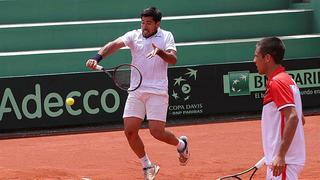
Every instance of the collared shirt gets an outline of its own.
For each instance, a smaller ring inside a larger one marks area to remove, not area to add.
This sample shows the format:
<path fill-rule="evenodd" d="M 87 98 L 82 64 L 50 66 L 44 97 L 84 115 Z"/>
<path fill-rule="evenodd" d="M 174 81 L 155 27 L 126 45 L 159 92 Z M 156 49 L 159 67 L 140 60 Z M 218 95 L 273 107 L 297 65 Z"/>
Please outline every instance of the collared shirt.
<path fill-rule="evenodd" d="M 297 128 L 294 137 L 285 157 L 286 164 L 304 165 L 305 161 L 305 146 L 304 133 L 302 121 L 302 106 L 300 92 L 298 87 L 295 82 L 290 75 L 286 73 L 284 67 L 280 66 L 274 71 L 268 79 L 266 87 L 266 92 L 264 98 L 263 104 L 262 121 L 261 120 L 262 133 L 263 147 L 266 160 L 266 164 L 270 165 L 276 155 L 277 155 L 280 148 L 280 145 L 283 134 L 284 128 L 286 125 L 286 120 L 283 113 L 280 110 L 286 107 L 292 106 L 296 108 L 297 113 L 299 120 Z"/>
<path fill-rule="evenodd" d="M 132 64 L 136 66 L 141 72 L 142 76 L 142 83 L 139 89 L 142 89 L 150 92 L 159 93 L 159 92 L 167 93 L 168 89 L 168 79 L 167 75 L 168 63 L 158 56 L 157 55 L 151 59 L 147 59 L 147 54 L 153 50 L 152 43 L 153 43 L 159 48 L 165 51 L 170 49 L 176 51 L 176 47 L 175 45 L 174 38 L 171 32 L 163 30 L 158 27 L 157 33 L 152 36 L 148 38 L 143 37 L 141 29 L 130 31 L 123 35 L 121 38 L 125 45 L 131 49 L 132 60 Z M 134 79 L 134 77 L 131 78 Z"/>

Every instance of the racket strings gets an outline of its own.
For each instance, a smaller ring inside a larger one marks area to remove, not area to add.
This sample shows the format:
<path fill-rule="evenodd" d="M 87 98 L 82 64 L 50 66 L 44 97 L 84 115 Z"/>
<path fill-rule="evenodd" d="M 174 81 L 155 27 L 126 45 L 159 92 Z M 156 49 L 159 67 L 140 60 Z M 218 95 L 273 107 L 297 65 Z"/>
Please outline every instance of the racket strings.
<path fill-rule="evenodd" d="M 124 90 L 131 91 L 136 89 L 140 86 L 141 82 L 141 75 L 138 69 L 133 66 L 129 65 L 123 65 L 121 66 L 120 66 L 116 69 L 115 69 L 113 77 L 115 82 L 119 88 L 123 89 Z"/>
<path fill-rule="evenodd" d="M 118 86 L 122 89 L 127 90 L 130 88 L 130 75 L 131 73 L 129 69 L 117 69 L 114 73 L 114 77 L 113 75 L 114 80 L 117 85 Z"/>

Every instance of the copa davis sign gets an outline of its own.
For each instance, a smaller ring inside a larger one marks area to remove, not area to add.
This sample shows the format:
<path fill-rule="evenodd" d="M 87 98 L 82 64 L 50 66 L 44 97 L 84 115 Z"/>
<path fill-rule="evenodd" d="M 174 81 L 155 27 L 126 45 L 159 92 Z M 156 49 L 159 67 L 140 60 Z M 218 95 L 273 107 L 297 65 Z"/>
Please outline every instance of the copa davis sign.
<path fill-rule="evenodd" d="M 186 66 L 188 67 L 171 68 L 169 72 L 169 87 L 168 94 L 169 92 L 170 101 L 168 109 L 168 116 L 173 118 L 177 117 L 190 116 L 199 116 L 207 114 L 211 112 L 210 107 L 208 103 L 211 95 L 212 87 L 210 81 L 212 81 L 212 76 L 210 75 L 212 70 L 213 66 Z"/>
<path fill-rule="evenodd" d="M 127 94 L 114 86 L 112 81 L 105 77 L 103 73 L 78 73 L 74 74 L 52 75 L 40 76 L 36 76 L 9 78 L 0 78 L 0 129 L 15 129 L 39 127 L 49 127 L 88 124 L 101 123 L 106 123 L 122 121 L 122 111 Z M 65 99 L 72 96 L 75 100 L 75 104 L 72 106 L 65 105 Z"/>

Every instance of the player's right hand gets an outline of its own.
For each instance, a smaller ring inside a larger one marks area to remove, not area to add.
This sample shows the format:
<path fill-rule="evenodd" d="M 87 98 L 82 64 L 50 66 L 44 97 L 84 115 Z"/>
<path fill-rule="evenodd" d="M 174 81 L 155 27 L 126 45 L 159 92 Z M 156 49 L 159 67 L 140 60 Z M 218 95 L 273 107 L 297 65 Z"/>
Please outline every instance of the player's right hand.
<path fill-rule="evenodd" d="M 148 53 L 146 57 L 149 59 L 150 59 L 157 55 L 157 54 L 159 50 L 159 49 L 153 42 L 152 44 L 153 50 L 149 53 Z"/>
<path fill-rule="evenodd" d="M 88 59 L 86 63 L 86 66 L 91 69 L 93 70 L 97 70 L 96 69 L 98 63 L 97 60 L 93 59 Z"/>

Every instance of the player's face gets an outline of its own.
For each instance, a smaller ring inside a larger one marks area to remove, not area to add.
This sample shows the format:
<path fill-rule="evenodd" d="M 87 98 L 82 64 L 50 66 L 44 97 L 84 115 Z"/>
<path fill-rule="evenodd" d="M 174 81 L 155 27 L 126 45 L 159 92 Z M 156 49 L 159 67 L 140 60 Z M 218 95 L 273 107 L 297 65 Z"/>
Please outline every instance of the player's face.
<path fill-rule="evenodd" d="M 258 46 L 255 51 L 255 53 L 254 60 L 253 60 L 256 65 L 257 69 L 259 74 L 264 75 L 262 74 L 266 74 L 267 68 L 266 60 L 265 57 L 267 56 L 263 56 L 260 52 L 260 50 Z"/>
<path fill-rule="evenodd" d="M 141 25 L 142 35 L 146 38 L 147 38 L 155 34 L 160 25 L 160 22 L 155 22 L 152 17 L 147 16 L 143 16 L 141 19 Z"/>

